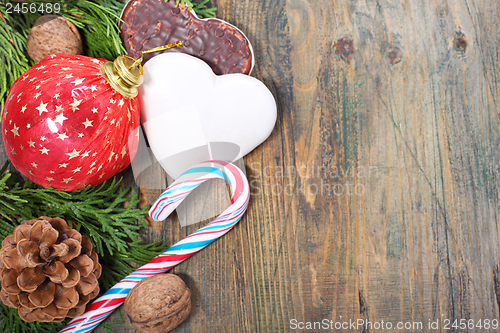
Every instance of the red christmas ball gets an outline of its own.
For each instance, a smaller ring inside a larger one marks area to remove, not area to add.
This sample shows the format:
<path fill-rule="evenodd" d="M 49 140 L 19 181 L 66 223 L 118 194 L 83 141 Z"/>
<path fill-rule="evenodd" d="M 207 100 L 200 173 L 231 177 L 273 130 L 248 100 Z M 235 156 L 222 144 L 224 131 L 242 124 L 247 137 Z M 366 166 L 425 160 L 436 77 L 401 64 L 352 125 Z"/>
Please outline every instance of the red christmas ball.
<path fill-rule="evenodd" d="M 42 60 L 15 81 L 11 88 L 3 111 L 1 127 L 4 144 L 8 155 L 14 166 L 29 179 L 40 185 L 66 191 L 70 191 L 100 184 L 127 167 L 137 151 L 140 108 L 138 97 L 127 98 L 112 87 L 102 70 L 102 66 L 107 60 L 75 55 L 58 54 Z"/>

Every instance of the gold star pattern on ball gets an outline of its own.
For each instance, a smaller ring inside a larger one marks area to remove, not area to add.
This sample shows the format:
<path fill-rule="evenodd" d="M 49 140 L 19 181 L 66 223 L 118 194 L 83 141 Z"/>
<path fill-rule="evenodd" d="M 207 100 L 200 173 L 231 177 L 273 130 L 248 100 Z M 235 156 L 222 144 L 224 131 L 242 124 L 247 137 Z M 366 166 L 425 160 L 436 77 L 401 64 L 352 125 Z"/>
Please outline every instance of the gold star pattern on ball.
<path fill-rule="evenodd" d="M 75 55 L 59 54 L 43 59 L 24 74 L 13 85 L 9 93 L 2 118 L 2 134 L 8 156 L 18 170 L 32 181 L 40 185 L 66 191 L 78 190 L 86 187 L 100 184 L 128 166 L 137 151 L 140 108 L 138 98 L 127 98 L 112 88 L 100 69 L 105 60 Z"/>

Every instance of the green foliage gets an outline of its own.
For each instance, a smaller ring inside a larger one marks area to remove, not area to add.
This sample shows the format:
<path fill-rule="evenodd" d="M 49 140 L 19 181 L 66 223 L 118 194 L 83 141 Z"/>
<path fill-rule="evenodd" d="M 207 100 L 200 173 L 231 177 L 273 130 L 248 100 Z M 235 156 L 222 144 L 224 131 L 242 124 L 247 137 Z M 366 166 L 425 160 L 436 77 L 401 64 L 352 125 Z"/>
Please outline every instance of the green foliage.
<path fill-rule="evenodd" d="M 26 17 L 21 18 L 17 21 L 5 14 L 5 8 L 1 3 L 0 6 L 0 89 L 0 110 L 3 110 L 8 91 L 10 87 L 16 79 L 32 66 L 32 61 L 27 55 L 26 42 L 28 33 L 30 25 L 26 23 Z"/>
<path fill-rule="evenodd" d="M 143 265 L 167 248 L 166 243 L 140 244 L 139 235 L 139 230 L 145 226 L 144 217 L 147 212 L 146 207 L 142 209 L 136 208 L 139 202 L 137 193 L 133 190 L 122 188 L 116 179 L 110 180 L 99 186 L 78 191 L 70 192 L 63 192 L 52 189 L 44 189 L 29 181 L 25 181 L 9 172 L 6 165 L 0 172 L 0 241 L 12 233 L 13 229 L 24 220 L 46 216 L 58 216 L 66 220 L 68 224 L 89 237 L 99 255 L 99 260 L 102 266 L 102 275 L 99 280 L 102 293 L 107 290 L 124 277 L 136 269 L 129 264 Z M 50 323 L 26 323 L 17 316 L 17 310 L 9 308 L 0 303 L 0 312 L 4 312 L 3 319 L 0 323 L 0 332 L 53 332 L 62 328 L 64 324 Z"/>
<path fill-rule="evenodd" d="M 188 5 L 189 10 L 194 10 L 198 17 L 201 18 L 211 18 L 215 17 L 215 14 L 217 10 L 217 8 L 207 8 L 207 4 L 210 0 L 202 0 L 201 2 L 197 3 L 194 2 L 190 0 L 176 0 L 176 4 L 182 3 Z"/>
<path fill-rule="evenodd" d="M 117 22 L 124 6 L 122 2 L 115 0 L 100 0 L 97 5 L 96 1 L 80 0 L 73 8 L 69 6 L 66 12 L 62 15 L 83 32 L 85 50 L 84 51 L 85 55 L 92 57 L 113 60 L 120 54 L 124 54 L 125 50 L 119 36 L 120 31 Z"/>
<path fill-rule="evenodd" d="M 101 323 L 99 327 L 101 328 L 108 333 L 116 333 L 111 326 L 112 325 L 118 325 L 123 324 L 126 322 L 122 320 L 120 321 L 109 321 Z"/>

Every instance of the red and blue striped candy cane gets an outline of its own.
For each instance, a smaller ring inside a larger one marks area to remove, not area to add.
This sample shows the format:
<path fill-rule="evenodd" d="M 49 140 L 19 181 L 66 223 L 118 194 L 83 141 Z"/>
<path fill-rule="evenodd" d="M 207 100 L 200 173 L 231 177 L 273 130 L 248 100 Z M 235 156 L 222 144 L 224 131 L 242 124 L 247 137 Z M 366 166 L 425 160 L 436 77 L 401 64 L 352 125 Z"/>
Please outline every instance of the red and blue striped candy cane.
<path fill-rule="evenodd" d="M 144 278 L 165 272 L 186 259 L 229 231 L 242 217 L 247 208 L 250 194 L 248 182 L 243 172 L 233 164 L 222 161 L 209 161 L 197 165 L 184 173 L 158 198 L 149 211 L 150 216 L 158 222 L 168 217 L 190 192 L 206 180 L 217 178 L 225 179 L 230 184 L 232 193 L 231 205 L 216 219 L 180 241 L 158 256 L 126 277 L 90 305 L 82 315 L 73 319 L 60 333 L 89 333 L 124 302 L 127 295 L 132 288 Z"/>

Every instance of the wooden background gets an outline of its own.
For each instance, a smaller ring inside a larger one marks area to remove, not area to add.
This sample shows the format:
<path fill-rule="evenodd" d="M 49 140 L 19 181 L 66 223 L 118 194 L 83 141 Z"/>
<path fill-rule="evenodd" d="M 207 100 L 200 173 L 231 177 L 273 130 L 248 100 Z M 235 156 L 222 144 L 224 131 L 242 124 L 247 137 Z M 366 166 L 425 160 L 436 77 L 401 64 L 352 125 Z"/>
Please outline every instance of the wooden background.
<path fill-rule="evenodd" d="M 500 98 L 500 2 L 494 0 L 215 0 L 210 3 L 218 8 L 218 17 L 237 25 L 246 33 L 255 48 L 256 66 L 252 75 L 262 80 L 275 95 L 279 109 L 277 125 L 270 138 L 244 159 L 253 192 L 247 213 L 234 230 L 173 270 L 185 280 L 193 292 L 193 314 L 173 332 L 292 332 L 290 321 L 313 322 L 325 319 L 339 321 L 363 319 L 375 322 L 423 322 L 425 332 L 429 321 L 440 320 L 440 332 L 445 319 L 499 319 L 500 292 L 499 199 L 500 121 L 498 102 Z M 144 241 L 169 240 L 174 243 L 200 227 L 201 223 L 181 228 L 175 216 L 162 223 L 150 222 Z M 141 188 L 143 204 L 151 204 L 162 191 Z M 129 323 L 115 327 L 119 332 L 137 332 Z M 214 195 L 224 195 L 224 185 Z M 307 332 L 326 332 L 331 330 L 311 330 Z M 479 333 L 485 329 L 469 329 Z"/>
<path fill-rule="evenodd" d="M 375 322 L 424 322 L 440 320 L 440 332 L 445 319 L 499 319 L 500 285 L 499 204 L 500 121 L 498 103 L 500 99 L 500 2 L 493 0 L 220 0 L 210 2 L 218 8 L 218 16 L 241 28 L 253 43 L 257 63 L 253 74 L 272 90 L 279 107 L 278 123 L 270 138 L 244 159 L 253 191 L 247 214 L 229 234 L 173 270 L 185 280 L 193 293 L 193 313 L 175 332 L 290 332 L 290 320 L 307 321 L 363 319 Z M 170 239 L 173 243 L 199 228 L 201 224 L 180 228 L 175 218 L 162 223 L 151 223 L 145 240 Z M 160 191 L 142 190 L 144 201 L 151 204 Z M 136 332 L 130 325 L 118 329 L 123 332 Z M 485 329 L 469 329 L 481 333 Z"/>

